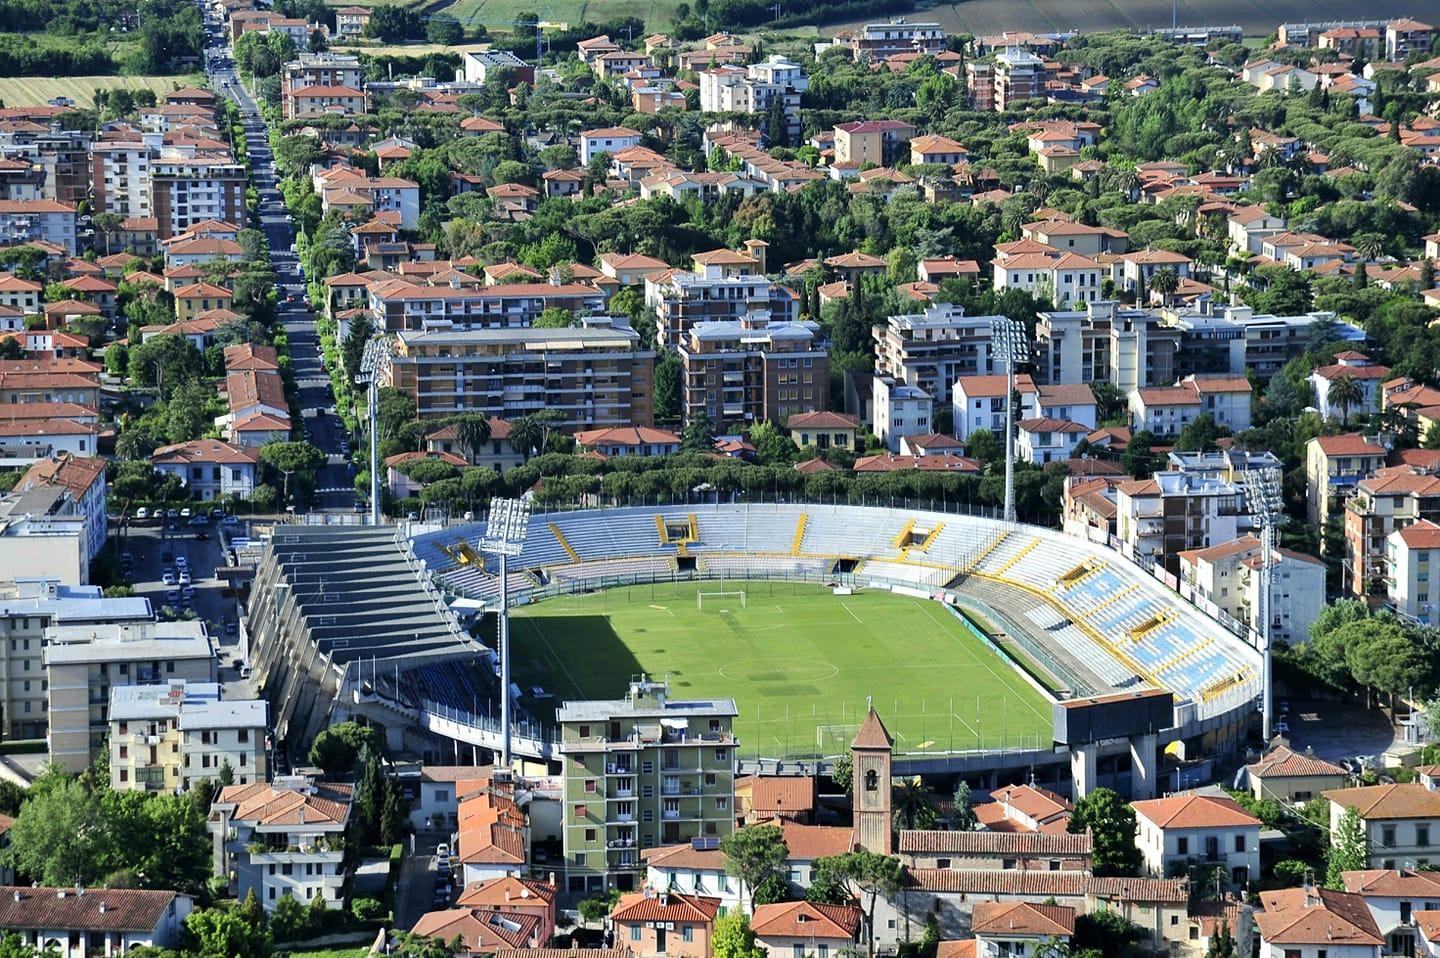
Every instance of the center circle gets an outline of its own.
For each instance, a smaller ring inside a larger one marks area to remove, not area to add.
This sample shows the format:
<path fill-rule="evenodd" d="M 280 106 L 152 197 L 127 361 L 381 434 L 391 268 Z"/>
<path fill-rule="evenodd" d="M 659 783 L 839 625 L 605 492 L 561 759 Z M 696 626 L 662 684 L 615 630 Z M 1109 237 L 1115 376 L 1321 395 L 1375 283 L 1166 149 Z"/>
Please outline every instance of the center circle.
<path fill-rule="evenodd" d="M 746 660 L 729 663 L 720 667 L 717 672 L 722 677 L 734 679 L 751 680 L 769 678 L 782 678 L 797 681 L 821 681 L 838 676 L 839 668 L 831 663 L 799 658 L 781 658 L 764 660 Z"/>

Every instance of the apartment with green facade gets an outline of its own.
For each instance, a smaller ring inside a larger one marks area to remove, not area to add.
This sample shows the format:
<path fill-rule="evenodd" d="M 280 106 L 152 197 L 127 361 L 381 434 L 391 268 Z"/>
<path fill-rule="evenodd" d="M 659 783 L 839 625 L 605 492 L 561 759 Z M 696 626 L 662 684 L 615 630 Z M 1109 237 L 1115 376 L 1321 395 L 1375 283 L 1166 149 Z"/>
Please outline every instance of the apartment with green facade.
<path fill-rule="evenodd" d="M 737 710 L 733 699 L 671 699 L 667 685 L 642 676 L 632 681 L 624 699 L 568 702 L 556 710 L 561 732 L 560 751 L 564 765 L 564 817 L 565 887 L 568 892 L 593 892 L 610 886 L 633 891 L 645 867 L 641 856 L 644 849 L 708 839 L 716 842 L 734 828 L 734 766 L 737 743 L 732 729 Z"/>

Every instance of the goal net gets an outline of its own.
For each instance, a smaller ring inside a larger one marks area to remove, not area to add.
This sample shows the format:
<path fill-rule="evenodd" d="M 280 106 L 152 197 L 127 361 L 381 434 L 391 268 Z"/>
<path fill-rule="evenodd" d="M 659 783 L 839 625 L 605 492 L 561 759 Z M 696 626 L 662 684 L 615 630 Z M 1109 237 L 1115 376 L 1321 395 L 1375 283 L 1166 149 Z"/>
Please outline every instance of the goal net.
<path fill-rule="evenodd" d="M 703 610 L 707 599 L 713 604 L 717 602 L 724 603 L 727 599 L 736 600 L 741 608 L 747 608 L 747 595 L 744 590 L 737 591 L 697 592 L 697 610 Z"/>

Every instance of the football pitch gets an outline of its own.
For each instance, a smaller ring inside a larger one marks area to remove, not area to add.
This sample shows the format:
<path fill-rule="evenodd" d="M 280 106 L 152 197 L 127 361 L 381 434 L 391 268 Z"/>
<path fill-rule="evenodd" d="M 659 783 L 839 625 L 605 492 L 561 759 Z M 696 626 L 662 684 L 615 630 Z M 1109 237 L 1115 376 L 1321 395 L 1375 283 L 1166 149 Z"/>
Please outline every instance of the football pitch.
<path fill-rule="evenodd" d="M 850 741 L 871 698 L 903 753 L 937 753 L 979 748 L 1034 747 L 1050 743 L 1052 719 L 1048 700 L 939 603 L 873 589 L 838 597 L 822 586 L 807 583 L 732 580 L 641 585 L 550 599 L 512 612 L 511 639 L 514 672 L 532 714 L 548 719 L 565 699 L 621 699 L 632 676 L 642 673 L 670 682 L 671 698 L 734 698 L 740 714 L 734 725 L 744 757 L 787 758 L 838 754 Z M 707 593 L 702 609 L 697 609 L 697 593 Z"/>

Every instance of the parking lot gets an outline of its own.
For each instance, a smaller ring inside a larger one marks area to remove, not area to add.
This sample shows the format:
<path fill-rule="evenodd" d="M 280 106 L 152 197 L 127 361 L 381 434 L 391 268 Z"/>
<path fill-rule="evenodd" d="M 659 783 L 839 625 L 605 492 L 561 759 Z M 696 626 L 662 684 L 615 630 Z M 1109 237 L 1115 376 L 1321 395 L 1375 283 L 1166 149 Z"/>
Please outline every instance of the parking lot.
<path fill-rule="evenodd" d="M 227 697 L 247 697 L 253 693 L 234 662 L 245 657 L 239 639 L 237 599 L 225 594 L 226 582 L 215 577 L 215 567 L 230 564 L 225 549 L 230 538 L 247 534 L 248 520 L 236 520 L 233 525 L 211 521 L 197 526 L 178 516 L 167 520 L 133 520 L 116 535 L 122 560 L 128 556 L 128 574 L 137 595 L 148 598 L 157 612 L 167 606 L 180 610 L 192 608 L 198 618 L 205 621 L 221 667 L 219 675 Z M 189 575 L 188 596 L 181 584 L 181 572 Z"/>

